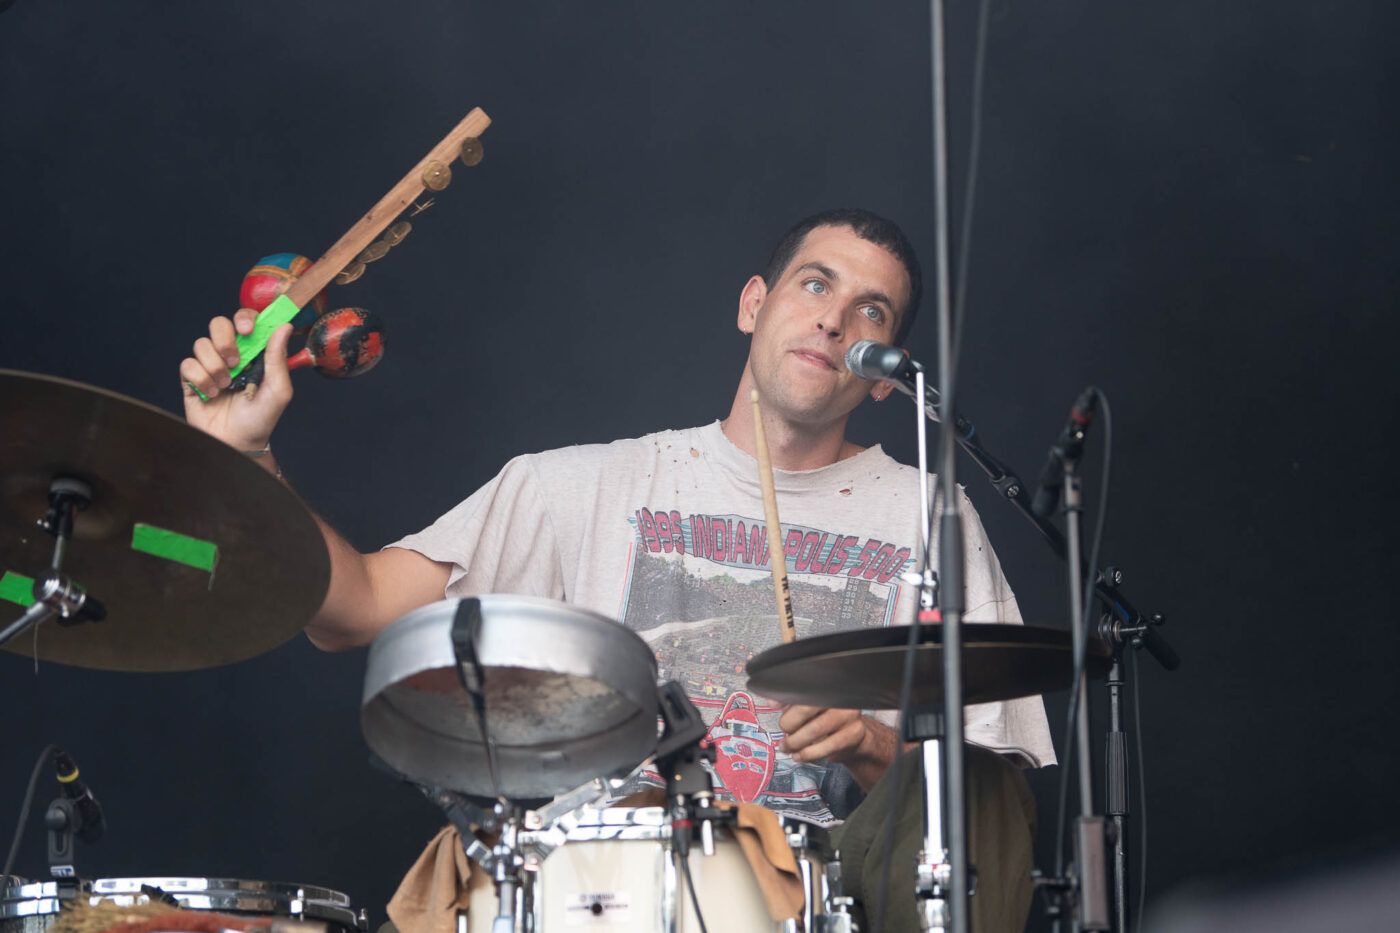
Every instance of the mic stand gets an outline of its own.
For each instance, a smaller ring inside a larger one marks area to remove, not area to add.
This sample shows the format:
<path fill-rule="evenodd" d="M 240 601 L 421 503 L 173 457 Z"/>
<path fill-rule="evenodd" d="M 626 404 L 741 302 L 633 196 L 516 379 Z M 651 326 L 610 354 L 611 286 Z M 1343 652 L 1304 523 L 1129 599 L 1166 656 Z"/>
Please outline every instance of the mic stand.
<path fill-rule="evenodd" d="M 483 622 L 480 599 L 467 598 L 459 601 L 451 629 L 451 638 L 459 681 L 472 702 L 491 780 L 497 800 L 494 810 L 499 837 L 487 860 L 481 862 L 491 873 L 498 894 L 498 912 L 491 925 L 491 933 L 515 933 L 517 891 L 521 891 L 525 862 L 518 843 L 522 812 L 503 793 L 495 753 L 495 747 L 488 730 L 485 688 L 485 672 L 476 648 Z"/>
<path fill-rule="evenodd" d="M 1126 683 L 1122 661 L 1125 646 L 1138 650 L 1147 646 L 1149 635 L 1155 634 L 1155 627 L 1165 624 L 1165 617 L 1157 613 L 1141 624 L 1127 626 L 1106 612 L 1099 620 L 1099 637 L 1113 647 L 1112 663 L 1106 679 L 1110 708 L 1109 730 L 1105 745 L 1106 812 L 1111 822 L 1114 913 L 1114 929 L 1121 932 L 1128 930 L 1128 874 L 1126 819 L 1130 813 L 1127 767 L 1127 750 L 1126 733 L 1123 728 L 1122 691 Z M 1113 590 L 1122 581 L 1122 574 L 1117 568 L 1108 567 L 1103 574 L 1105 585 Z M 1175 669 L 1178 662 L 1167 669 Z"/>
<path fill-rule="evenodd" d="M 1126 733 L 1122 726 L 1122 689 L 1126 684 L 1121 663 L 1123 645 L 1144 649 L 1167 671 L 1177 670 L 1181 659 L 1157 629 L 1166 623 L 1162 614 L 1143 615 L 1120 591 L 1124 573 L 1111 565 L 1095 575 L 1093 594 L 1107 610 L 1100 622 L 1098 636 L 1114 648 L 1113 663 L 1107 678 L 1110 707 L 1110 730 L 1107 738 L 1105 771 L 1108 797 L 1107 811 L 1113 826 L 1113 859 L 1116 931 L 1126 931 L 1128 871 L 1126 852 L 1125 818 L 1129 815 L 1126 766 Z M 981 468 L 1002 498 L 1010 502 L 1034 526 L 1050 549 L 1061 559 L 1068 559 L 1068 545 L 1059 528 L 1032 510 L 1024 484 L 1016 472 L 983 447 L 974 425 L 960 415 L 951 420 L 958 445 Z M 1037 884 L 1051 896 L 1051 917 L 1059 917 L 1061 908 L 1054 900 L 1068 894 L 1071 886 L 1063 880 L 1037 875 Z M 930 391 L 917 393 L 906 389 L 904 393 L 917 400 L 920 393 L 926 399 L 921 411 L 932 421 L 946 423 L 936 410 L 937 394 Z M 1081 555 L 1069 563 L 1086 570 Z M 1082 588 L 1081 577 L 1073 577 L 1072 587 Z"/>
<path fill-rule="evenodd" d="M 49 571 L 34 581 L 32 594 L 35 601 L 21 617 L 0 631 L 0 647 L 51 617 L 59 616 L 60 624 L 71 625 L 86 621 L 98 621 L 105 617 L 105 608 L 94 598 L 87 595 L 84 588 L 60 572 L 68 542 L 71 538 L 75 513 L 87 508 L 93 498 L 90 484 L 75 479 L 60 477 L 52 481 L 49 492 L 50 507 L 45 517 L 37 525 L 55 538 Z"/>
<path fill-rule="evenodd" d="M 970 927 L 968 846 L 965 801 L 964 734 L 962 683 L 962 617 L 965 610 L 963 532 L 956 482 L 954 375 L 948 216 L 948 160 L 944 0 L 930 0 L 933 117 L 934 211 L 938 345 L 941 406 L 945 435 L 938 478 L 943 489 L 943 511 L 940 525 L 939 582 L 942 623 L 942 658 L 945 747 L 942 776 L 944 799 L 943 819 L 948 853 L 948 886 L 945 892 L 953 933 L 968 933 Z M 929 908 L 937 899 L 921 897 L 921 919 L 925 929 L 941 929 Z M 921 373 L 916 386 L 921 416 L 926 394 Z M 926 548 L 925 571 L 929 552 Z"/>
<path fill-rule="evenodd" d="M 944 931 L 951 926 L 954 912 L 948 897 L 952 882 L 952 862 L 946 830 L 945 791 L 952 777 L 945 745 L 949 741 L 945 710 L 923 706 L 904 711 L 904 740 L 920 743 L 923 799 L 923 846 L 916 860 L 916 913 L 923 931 Z M 916 418 L 922 555 L 919 572 L 903 574 L 904 581 L 918 588 L 919 603 L 910 635 L 910 646 L 918 645 L 920 625 L 940 622 L 937 606 L 938 576 L 933 572 L 931 554 L 932 505 L 928 486 L 927 423 L 921 411 Z M 914 363 L 916 391 L 921 398 L 926 395 L 926 374 L 922 367 Z M 944 632 L 944 652 L 948 651 L 946 626 Z M 956 716 L 961 726 L 960 707 Z"/>
<path fill-rule="evenodd" d="M 1074 878 L 1076 907 L 1074 928 L 1085 931 L 1105 931 L 1111 928 L 1108 903 L 1106 853 L 1106 822 L 1103 816 L 1094 815 L 1089 740 L 1090 736 L 1087 685 L 1082 669 L 1072 687 L 1077 697 L 1075 728 L 1080 814 L 1076 821 Z M 1077 469 L 1078 453 L 1067 451 L 1063 457 L 1063 498 L 1067 527 L 1070 619 L 1073 651 L 1076 659 L 1085 657 L 1088 634 L 1083 623 L 1084 592 L 1080 568 L 1082 564 L 1081 535 L 1082 491 Z"/>
<path fill-rule="evenodd" d="M 696 922 L 704 928 L 689 863 L 691 841 L 698 835 L 703 856 L 714 856 L 714 826 L 732 825 L 738 812 L 717 809 L 709 766 L 713 764 L 716 754 L 713 746 L 705 739 L 709 728 L 679 682 L 671 681 L 658 686 L 658 708 L 663 727 L 653 759 L 656 770 L 665 777 L 666 808 L 671 830 L 671 853 L 675 868 L 683 876 L 676 888 L 678 901 L 672 907 L 674 918 L 685 917 L 685 898 L 680 895 L 681 885 L 689 889 Z"/>

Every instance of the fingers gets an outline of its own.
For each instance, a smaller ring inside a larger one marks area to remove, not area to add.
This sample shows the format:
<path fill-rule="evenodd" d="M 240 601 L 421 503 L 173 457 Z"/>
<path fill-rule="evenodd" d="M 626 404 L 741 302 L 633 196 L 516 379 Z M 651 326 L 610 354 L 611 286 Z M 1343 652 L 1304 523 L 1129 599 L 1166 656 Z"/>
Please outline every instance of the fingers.
<path fill-rule="evenodd" d="M 265 371 L 262 389 L 272 392 L 279 399 L 290 399 L 292 389 L 287 362 L 288 344 L 294 328 L 288 323 L 279 326 L 270 337 L 264 352 Z"/>
<path fill-rule="evenodd" d="M 251 334 L 254 328 L 256 316 L 258 312 L 245 308 L 237 311 L 233 317 L 232 322 L 238 334 L 245 335 Z"/>
<path fill-rule="evenodd" d="M 182 389 L 186 397 L 193 397 L 196 390 L 211 398 L 218 394 L 218 390 L 214 378 L 198 361 L 192 358 L 185 358 L 180 365 L 180 373 L 182 381 Z"/>
<path fill-rule="evenodd" d="M 848 721 L 834 732 L 824 738 L 805 747 L 799 752 L 792 753 L 792 759 L 797 763 L 811 762 L 828 758 L 840 760 L 859 748 L 865 736 L 866 730 L 864 721 L 857 715 L 855 719 Z"/>
<path fill-rule="evenodd" d="M 795 732 L 817 715 L 824 711 L 825 707 L 798 705 L 794 704 L 786 706 L 779 720 L 779 727 L 781 731 L 790 735 Z"/>
<path fill-rule="evenodd" d="M 221 389 L 227 387 L 231 381 L 228 365 L 209 337 L 202 337 L 196 341 L 193 347 L 194 360 L 203 368 L 211 378 L 215 386 Z"/>
<path fill-rule="evenodd" d="M 787 734 L 781 746 L 790 753 L 796 761 L 809 761 L 826 756 L 829 752 L 816 753 L 819 747 L 830 747 L 832 738 L 847 732 L 852 723 L 856 723 L 858 735 L 863 732 L 860 710 L 834 709 L 819 709 L 799 727 Z"/>
<path fill-rule="evenodd" d="M 239 361 L 239 354 L 235 340 L 235 324 L 228 318 L 220 316 L 212 319 L 209 325 L 209 336 L 214 349 L 222 359 L 226 367 L 231 368 L 237 365 Z"/>

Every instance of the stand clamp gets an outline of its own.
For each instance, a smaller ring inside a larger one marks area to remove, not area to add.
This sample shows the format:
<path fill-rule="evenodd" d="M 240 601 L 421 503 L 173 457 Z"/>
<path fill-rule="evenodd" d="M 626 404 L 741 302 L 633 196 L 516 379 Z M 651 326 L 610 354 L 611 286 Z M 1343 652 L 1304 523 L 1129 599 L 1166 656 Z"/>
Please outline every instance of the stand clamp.
<path fill-rule="evenodd" d="M 20 618 L 0 631 L 0 647 L 44 621 L 56 615 L 62 625 L 72 625 L 87 621 L 99 621 L 106 617 L 106 609 L 99 601 L 87 594 L 84 588 L 60 572 L 67 546 L 72 534 L 74 515 L 90 506 L 92 498 L 91 486 L 84 481 L 60 476 L 52 481 L 49 492 L 49 509 L 36 525 L 55 539 L 49 571 L 34 581 L 32 592 L 34 602 Z"/>

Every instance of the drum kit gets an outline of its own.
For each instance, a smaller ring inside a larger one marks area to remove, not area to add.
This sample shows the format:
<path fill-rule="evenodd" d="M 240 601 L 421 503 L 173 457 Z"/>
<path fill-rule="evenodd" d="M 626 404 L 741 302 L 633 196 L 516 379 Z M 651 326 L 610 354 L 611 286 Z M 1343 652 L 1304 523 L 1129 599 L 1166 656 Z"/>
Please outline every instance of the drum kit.
<path fill-rule="evenodd" d="M 582 923 L 609 930 L 855 930 L 851 899 L 843 895 L 839 858 L 822 828 L 723 803 L 713 781 L 705 724 L 677 683 L 657 684 L 657 661 L 643 639 L 607 617 L 549 600 L 510 594 L 437 602 L 406 614 L 381 633 L 369 650 L 361 713 L 362 731 L 378 765 L 414 785 L 442 808 L 474 867 L 470 904 L 457 927 L 463 931 L 559 931 Z M 24 607 L 21 618 L 0 630 L 3 648 L 45 661 L 130 673 L 193 670 L 250 659 L 293 638 L 319 607 L 329 582 L 329 557 L 310 512 L 289 488 L 239 453 L 159 409 L 111 392 L 55 377 L 0 370 L 0 568 L 0 594 Z M 169 930 L 192 911 L 281 930 L 366 930 L 368 918 L 337 891 L 307 885 L 183 876 L 82 879 L 73 866 L 73 836 L 91 838 L 61 799 L 49 812 L 51 881 L 9 879 L 0 894 L 0 932 L 54 929 L 77 907 L 168 907 Z M 784 643 L 749 661 L 750 689 L 778 701 L 876 710 L 899 708 L 902 665 L 914 659 L 914 709 L 941 701 L 940 630 L 928 625 L 910 656 L 905 627 L 846 632 Z M 1045 692 L 1068 683 L 1072 665 L 1069 633 L 1039 627 L 967 624 L 963 636 L 964 703 L 979 703 Z M 617 792 L 643 765 L 663 776 L 664 798 L 619 805 Z M 1109 648 L 1097 643 L 1088 658 L 1091 675 L 1109 667 Z"/>

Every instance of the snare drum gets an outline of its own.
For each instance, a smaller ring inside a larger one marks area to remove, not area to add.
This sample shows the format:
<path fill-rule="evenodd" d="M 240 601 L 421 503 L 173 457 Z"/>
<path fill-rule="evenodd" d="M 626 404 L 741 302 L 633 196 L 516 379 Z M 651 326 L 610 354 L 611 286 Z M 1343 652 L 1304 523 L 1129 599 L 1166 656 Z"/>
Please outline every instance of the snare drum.
<path fill-rule="evenodd" d="M 358 933 L 369 926 L 364 911 L 354 911 L 346 894 L 314 886 L 247 880 L 182 877 L 109 878 L 82 883 L 79 895 L 95 905 L 103 901 L 125 907 L 159 899 L 162 893 L 177 902 L 180 909 L 214 911 L 227 914 L 275 917 L 323 922 L 335 933 Z M 55 923 L 60 906 L 58 884 L 50 882 L 9 886 L 0 891 L 0 933 L 41 933 Z"/>
<path fill-rule="evenodd" d="M 537 834 L 540 841 L 556 845 L 542 860 L 532 859 L 519 905 L 530 914 L 536 933 L 560 933 L 578 928 L 619 933 L 695 933 L 700 930 L 689 893 L 672 852 L 672 830 L 664 807 L 591 809 L 567 818 L 554 828 Z M 715 832 L 714 855 L 705 855 L 698 840 L 692 845 L 688 864 L 707 929 L 729 933 L 766 933 L 799 929 L 798 924 L 773 921 L 748 861 L 737 841 L 722 827 Z M 793 847 L 807 899 L 805 929 L 814 929 L 813 918 L 824 913 L 825 870 L 821 849 L 825 834 L 820 828 L 785 824 L 786 836 Z M 495 893 L 488 884 L 472 885 L 469 911 L 459 930 L 489 933 L 497 908 Z M 527 848 L 530 834 L 523 834 Z"/>

